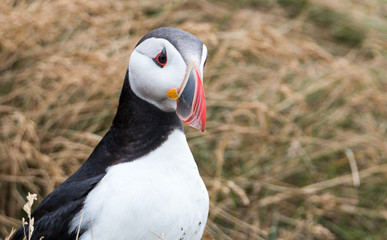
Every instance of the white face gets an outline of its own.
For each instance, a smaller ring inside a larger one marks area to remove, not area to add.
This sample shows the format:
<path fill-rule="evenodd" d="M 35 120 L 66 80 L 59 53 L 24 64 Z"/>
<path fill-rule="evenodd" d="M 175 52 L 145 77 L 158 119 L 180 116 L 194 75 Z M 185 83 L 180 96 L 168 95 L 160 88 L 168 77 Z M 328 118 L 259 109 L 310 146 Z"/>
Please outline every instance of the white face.
<path fill-rule="evenodd" d="M 168 90 L 174 88 L 179 89 L 185 77 L 187 67 L 189 63 L 186 63 L 181 55 L 173 45 L 167 40 L 159 38 L 149 38 L 139 44 L 132 53 L 129 63 L 129 80 L 131 88 L 136 95 L 161 109 L 161 110 L 171 112 L 176 110 L 176 101 L 169 98 L 167 95 Z M 204 65 L 207 55 L 207 49 L 205 45 L 203 45 L 201 56 L 201 59 L 193 59 L 188 56 L 188 59 L 192 59 L 200 67 L 201 79 L 203 79 L 203 71 Z M 161 66 L 154 61 L 157 55 L 165 49 L 167 60 L 164 66 Z"/>

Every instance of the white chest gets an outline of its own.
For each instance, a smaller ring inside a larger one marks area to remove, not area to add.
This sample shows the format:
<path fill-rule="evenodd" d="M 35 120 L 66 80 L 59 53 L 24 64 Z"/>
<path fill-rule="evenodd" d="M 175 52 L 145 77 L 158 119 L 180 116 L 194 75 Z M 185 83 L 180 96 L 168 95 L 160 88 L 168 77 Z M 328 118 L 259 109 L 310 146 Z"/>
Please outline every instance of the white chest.
<path fill-rule="evenodd" d="M 109 168 L 106 175 L 101 181 L 90 193 L 84 203 L 82 226 L 88 228 L 90 220 L 92 229 L 88 229 L 79 239 L 84 240 L 89 239 L 97 240 L 142 239 L 146 240 L 159 239 L 163 236 L 165 240 L 178 240 L 201 239 L 207 219 L 209 203 L 208 194 L 191 153 L 183 133 L 175 130 L 169 137 L 159 148 L 147 155 L 135 161 L 121 164 Z M 77 229 L 80 223 L 81 213 L 72 220 L 72 230 Z"/>

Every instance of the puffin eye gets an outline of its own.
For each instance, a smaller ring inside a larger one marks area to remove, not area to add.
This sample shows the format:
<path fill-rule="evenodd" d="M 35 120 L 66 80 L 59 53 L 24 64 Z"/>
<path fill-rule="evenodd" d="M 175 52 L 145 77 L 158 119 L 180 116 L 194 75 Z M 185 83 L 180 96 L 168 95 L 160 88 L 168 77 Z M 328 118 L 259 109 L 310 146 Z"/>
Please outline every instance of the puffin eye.
<path fill-rule="evenodd" d="M 158 54 L 157 54 L 155 58 L 153 58 L 153 61 L 161 68 L 162 68 L 166 65 L 167 61 L 167 56 L 165 46 L 162 51 Z"/>

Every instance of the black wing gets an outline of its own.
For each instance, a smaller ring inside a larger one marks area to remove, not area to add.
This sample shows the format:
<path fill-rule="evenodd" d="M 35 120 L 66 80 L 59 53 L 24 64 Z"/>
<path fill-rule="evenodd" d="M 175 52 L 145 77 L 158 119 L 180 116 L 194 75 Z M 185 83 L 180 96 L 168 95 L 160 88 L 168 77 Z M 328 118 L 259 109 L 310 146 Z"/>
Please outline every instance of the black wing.
<path fill-rule="evenodd" d="M 57 239 L 61 239 L 65 240 L 70 239 L 75 239 L 76 235 L 76 232 L 70 233 L 68 232 L 69 228 L 69 224 L 75 215 L 82 209 L 84 201 L 87 195 L 102 178 L 104 174 L 82 180 L 71 177 L 62 184 L 46 197 L 38 207 L 34 211 L 32 215 L 35 219 L 34 228 L 34 232 L 31 239 L 36 240 L 40 239 L 43 236 L 45 240 Z M 27 233 L 28 235 L 28 225 L 26 225 L 19 228 L 19 229 L 12 238 L 14 240 L 22 240 Z"/>

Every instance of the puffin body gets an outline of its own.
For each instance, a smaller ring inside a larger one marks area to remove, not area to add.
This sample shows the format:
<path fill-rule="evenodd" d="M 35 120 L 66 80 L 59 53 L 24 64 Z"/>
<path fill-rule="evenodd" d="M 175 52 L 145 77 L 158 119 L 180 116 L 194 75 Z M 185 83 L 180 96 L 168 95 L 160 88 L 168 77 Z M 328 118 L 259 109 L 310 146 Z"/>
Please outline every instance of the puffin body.
<path fill-rule="evenodd" d="M 132 54 L 125 78 L 116 114 L 111 127 L 81 168 L 45 198 L 32 214 L 35 222 L 31 239 L 77 239 L 83 240 L 130 239 L 168 239 L 201 239 L 206 224 L 209 207 L 208 194 L 185 137 L 182 122 L 203 131 L 205 124 L 205 103 L 202 82 L 204 64 L 207 57 L 207 50 L 204 44 L 193 35 L 175 28 L 160 28 L 150 32 L 141 39 Z M 12 238 L 23 239 L 28 232 L 28 224 L 21 227 Z"/>
<path fill-rule="evenodd" d="M 164 239 L 201 239 L 208 212 L 208 195 L 184 136 L 180 130 L 175 130 L 169 135 L 167 140 L 158 148 L 149 154 L 133 162 L 125 163 L 110 167 L 104 177 L 94 189 L 87 196 L 83 210 L 83 219 L 94 219 L 92 226 L 95 240 L 112 239 L 161 239 L 156 236 L 164 236 Z M 76 231 L 82 217 L 82 211 L 71 222 L 72 231 Z M 80 239 L 92 239 L 90 231 L 86 231 Z M 89 226 L 88 221 L 83 221 L 83 226 L 86 230 Z"/>

